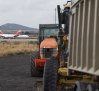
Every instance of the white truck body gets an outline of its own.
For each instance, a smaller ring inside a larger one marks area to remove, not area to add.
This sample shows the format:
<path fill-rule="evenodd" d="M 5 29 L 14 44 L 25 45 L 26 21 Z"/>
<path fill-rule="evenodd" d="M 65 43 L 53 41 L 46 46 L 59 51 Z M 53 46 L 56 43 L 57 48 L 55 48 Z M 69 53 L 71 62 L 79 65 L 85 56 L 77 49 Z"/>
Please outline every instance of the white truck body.
<path fill-rule="evenodd" d="M 71 0 L 72 2 L 70 13 L 70 21 L 69 40 L 70 38 L 69 43 L 69 50 L 68 67 L 68 75 L 70 70 L 74 70 L 76 71 L 85 73 L 94 75 L 99 76 L 99 0 Z"/>

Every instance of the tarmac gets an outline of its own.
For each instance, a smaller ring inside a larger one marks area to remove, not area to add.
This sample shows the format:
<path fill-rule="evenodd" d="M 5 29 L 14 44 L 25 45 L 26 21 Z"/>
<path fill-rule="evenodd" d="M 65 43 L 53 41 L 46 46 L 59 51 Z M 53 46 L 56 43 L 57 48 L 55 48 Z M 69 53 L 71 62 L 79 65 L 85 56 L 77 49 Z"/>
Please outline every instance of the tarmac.
<path fill-rule="evenodd" d="M 42 76 L 41 78 L 35 77 L 31 77 L 30 72 L 30 55 L 16 55 L 14 56 L 8 56 L 0 57 L 0 91 L 33 91 L 34 87 L 33 87 L 36 81 L 41 80 L 43 80 Z"/>

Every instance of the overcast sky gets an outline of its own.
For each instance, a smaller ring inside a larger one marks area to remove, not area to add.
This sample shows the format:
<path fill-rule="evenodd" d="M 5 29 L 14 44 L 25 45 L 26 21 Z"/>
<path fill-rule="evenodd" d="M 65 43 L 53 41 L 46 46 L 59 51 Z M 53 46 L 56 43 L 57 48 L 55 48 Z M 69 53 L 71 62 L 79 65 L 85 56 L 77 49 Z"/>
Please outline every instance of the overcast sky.
<path fill-rule="evenodd" d="M 19 24 L 33 28 L 38 28 L 39 26 L 39 24 L 50 24 L 55 23 L 55 8 L 57 8 L 57 5 L 60 5 L 62 9 L 63 8 L 63 4 L 66 4 L 67 0 L 0 0 L 0 25 L 2 25 L 8 23 L 14 23 Z M 57 15 L 57 12 L 56 13 Z M 57 22 L 58 24 L 58 21 Z"/>

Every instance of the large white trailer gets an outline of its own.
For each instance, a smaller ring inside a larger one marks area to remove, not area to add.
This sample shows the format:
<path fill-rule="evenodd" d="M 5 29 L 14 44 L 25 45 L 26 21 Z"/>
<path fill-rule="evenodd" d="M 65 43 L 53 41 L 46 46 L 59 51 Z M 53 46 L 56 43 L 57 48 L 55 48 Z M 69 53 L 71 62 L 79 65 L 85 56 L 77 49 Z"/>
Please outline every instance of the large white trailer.
<path fill-rule="evenodd" d="M 72 0 L 73 5 L 71 7 L 70 24 L 70 31 L 69 35 L 70 33 L 69 50 L 69 59 L 68 70 L 70 70 L 70 69 L 82 72 L 88 73 L 90 74 L 99 76 L 99 0 Z"/>

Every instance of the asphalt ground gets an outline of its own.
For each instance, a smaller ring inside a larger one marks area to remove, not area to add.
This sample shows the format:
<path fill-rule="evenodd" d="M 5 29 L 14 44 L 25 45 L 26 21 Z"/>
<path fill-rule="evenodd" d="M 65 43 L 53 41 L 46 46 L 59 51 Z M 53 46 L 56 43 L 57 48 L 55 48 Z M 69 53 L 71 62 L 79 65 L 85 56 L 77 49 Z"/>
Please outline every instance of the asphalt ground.
<path fill-rule="evenodd" d="M 14 56 L 10 56 L 0 57 L 0 91 L 32 91 L 33 89 L 33 87 L 34 83 L 38 80 L 42 80 L 42 78 L 31 77 L 30 74 L 30 55 L 18 55 Z"/>
<path fill-rule="evenodd" d="M 38 41 L 38 39 L 0 39 L 0 41 Z"/>

